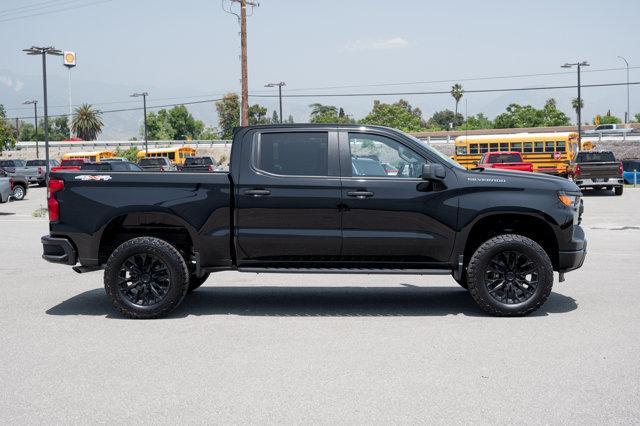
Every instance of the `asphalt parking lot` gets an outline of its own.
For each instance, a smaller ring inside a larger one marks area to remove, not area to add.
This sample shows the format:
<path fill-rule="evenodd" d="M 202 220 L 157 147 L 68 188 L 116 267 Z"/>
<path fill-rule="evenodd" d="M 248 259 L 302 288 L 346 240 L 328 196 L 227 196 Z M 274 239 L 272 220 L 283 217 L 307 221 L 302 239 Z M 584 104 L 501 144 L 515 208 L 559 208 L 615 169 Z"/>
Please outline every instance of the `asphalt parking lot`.
<path fill-rule="evenodd" d="M 150 321 L 123 320 L 112 310 L 103 292 L 101 271 L 79 275 L 67 267 L 49 264 L 41 259 L 40 236 L 47 233 L 47 218 L 34 218 L 31 212 L 46 204 L 44 188 L 31 188 L 26 200 L 0 205 L 0 410 L 4 424 L 101 422 L 172 423 L 215 421 L 221 423 L 420 423 L 638 423 L 640 416 L 640 281 L 638 271 L 640 260 L 640 189 L 627 188 L 622 198 L 600 192 L 585 197 L 584 225 L 589 241 L 589 252 L 583 268 L 567 275 L 566 283 L 556 283 L 549 300 L 537 313 L 525 318 L 495 318 L 484 315 L 450 277 L 322 275 L 261 275 L 227 272 L 213 275 L 203 287 L 191 295 L 170 318 Z"/>

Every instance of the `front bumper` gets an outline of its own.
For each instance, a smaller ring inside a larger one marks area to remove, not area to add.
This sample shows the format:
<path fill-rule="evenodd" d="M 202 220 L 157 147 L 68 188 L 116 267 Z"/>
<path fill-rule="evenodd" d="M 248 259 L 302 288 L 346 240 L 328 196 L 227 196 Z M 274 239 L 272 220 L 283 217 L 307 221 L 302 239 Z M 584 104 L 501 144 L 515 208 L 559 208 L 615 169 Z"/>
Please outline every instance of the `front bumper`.
<path fill-rule="evenodd" d="M 62 237 L 53 237 L 48 235 L 42 237 L 41 240 L 43 247 L 43 253 L 42 258 L 48 261 L 48 262 L 57 263 L 68 265 L 75 265 L 77 261 L 77 252 L 70 240 Z"/>
<path fill-rule="evenodd" d="M 568 272 L 579 268 L 583 265 L 587 251 L 587 241 L 584 232 L 580 226 L 574 226 L 573 235 L 570 246 L 571 250 L 560 250 L 558 258 L 558 272 Z"/>

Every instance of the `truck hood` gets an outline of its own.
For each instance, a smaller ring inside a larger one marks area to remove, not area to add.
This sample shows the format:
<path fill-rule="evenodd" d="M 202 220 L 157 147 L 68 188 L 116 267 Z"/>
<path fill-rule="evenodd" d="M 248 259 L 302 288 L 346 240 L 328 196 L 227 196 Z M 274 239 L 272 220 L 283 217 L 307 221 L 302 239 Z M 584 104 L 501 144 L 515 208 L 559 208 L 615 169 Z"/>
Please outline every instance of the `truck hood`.
<path fill-rule="evenodd" d="M 564 191 L 570 193 L 580 193 L 580 190 L 574 182 L 565 178 L 540 173 L 536 173 L 512 170 L 487 169 L 481 170 L 467 170 L 463 179 L 470 183 L 476 182 L 491 186 L 514 186 L 535 189 L 547 189 L 557 191 Z"/>

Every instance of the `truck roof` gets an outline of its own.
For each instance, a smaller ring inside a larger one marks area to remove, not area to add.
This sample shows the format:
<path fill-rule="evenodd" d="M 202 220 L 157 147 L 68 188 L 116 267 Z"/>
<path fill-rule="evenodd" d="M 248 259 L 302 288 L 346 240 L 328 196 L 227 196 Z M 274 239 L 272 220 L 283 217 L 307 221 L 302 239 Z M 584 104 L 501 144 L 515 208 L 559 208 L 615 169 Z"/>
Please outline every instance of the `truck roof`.
<path fill-rule="evenodd" d="M 281 128 L 285 129 L 290 128 L 311 128 L 309 129 L 320 128 L 335 127 L 351 129 L 357 129 L 361 130 L 368 129 L 379 129 L 399 131 L 390 127 L 375 125 L 348 124 L 330 123 L 298 123 L 288 124 L 282 123 L 284 124 L 271 124 L 259 125 L 241 126 L 233 128 L 233 133 L 243 130 L 258 129 L 276 129 Z"/>

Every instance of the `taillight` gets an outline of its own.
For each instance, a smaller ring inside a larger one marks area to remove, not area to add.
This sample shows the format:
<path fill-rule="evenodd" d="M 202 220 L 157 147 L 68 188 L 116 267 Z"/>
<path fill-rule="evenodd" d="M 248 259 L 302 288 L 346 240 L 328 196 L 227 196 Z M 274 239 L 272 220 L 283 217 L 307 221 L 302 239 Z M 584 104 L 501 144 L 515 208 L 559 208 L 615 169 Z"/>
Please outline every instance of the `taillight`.
<path fill-rule="evenodd" d="M 211 172 L 215 171 L 214 170 L 214 166 L 213 165 L 209 165 L 208 167 L 208 171 Z"/>
<path fill-rule="evenodd" d="M 48 188 L 47 195 L 48 202 L 49 222 L 58 222 L 60 214 L 59 204 L 54 194 L 64 188 L 64 181 L 56 179 L 50 179 L 48 184 Z"/>
<path fill-rule="evenodd" d="M 619 164 L 618 170 L 618 174 L 621 175 L 623 174 L 623 165 L 621 161 Z"/>
<path fill-rule="evenodd" d="M 14 181 L 13 177 L 10 177 L 9 181 L 10 185 L 10 190 L 13 191 L 14 187 Z"/>
<path fill-rule="evenodd" d="M 38 175 L 44 174 L 43 173 L 42 168 L 40 165 L 37 170 Z"/>
<path fill-rule="evenodd" d="M 581 173 L 580 165 L 578 163 L 575 168 L 574 174 L 575 176 L 579 176 Z"/>

